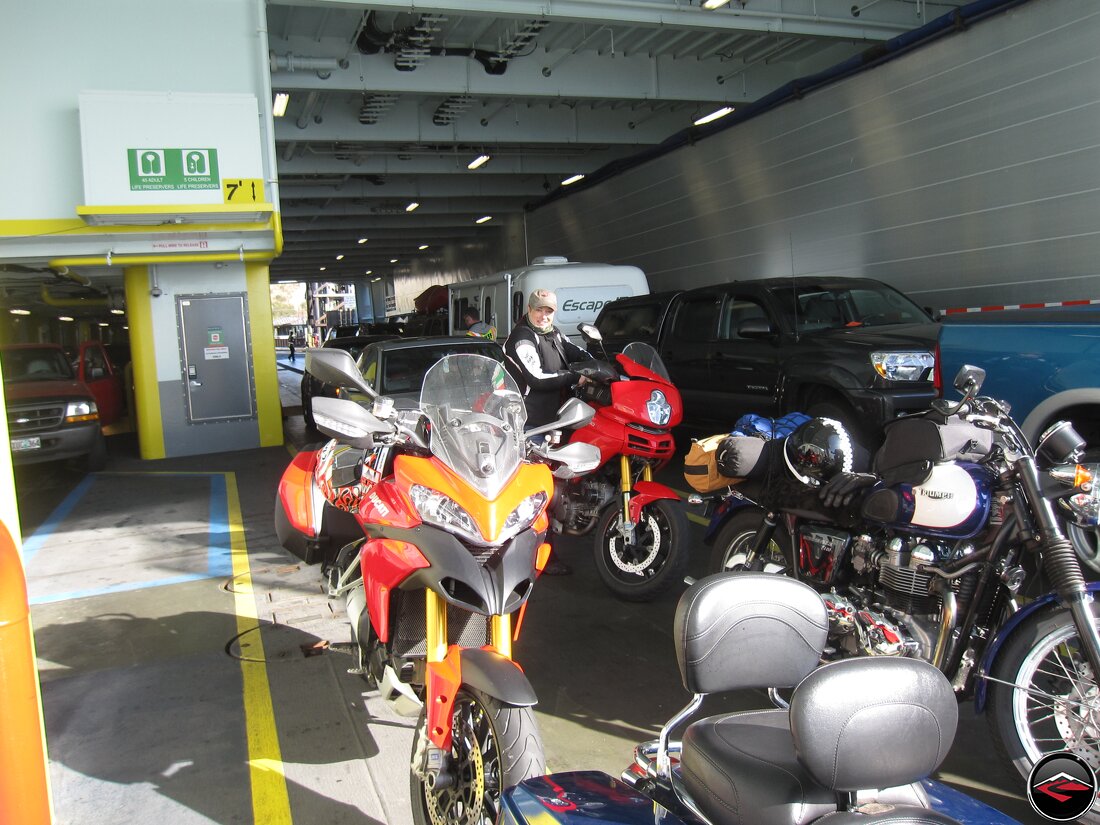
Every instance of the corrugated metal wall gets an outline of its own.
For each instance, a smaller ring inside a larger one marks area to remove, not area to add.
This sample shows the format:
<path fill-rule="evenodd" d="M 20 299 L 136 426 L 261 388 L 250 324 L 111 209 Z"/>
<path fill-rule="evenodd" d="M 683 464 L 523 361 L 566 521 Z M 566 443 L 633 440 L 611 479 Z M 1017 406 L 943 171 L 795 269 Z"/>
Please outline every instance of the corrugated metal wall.
<path fill-rule="evenodd" d="M 567 254 L 571 259 L 636 264 L 648 273 L 652 290 L 788 274 L 844 274 L 879 278 L 909 293 L 924 305 L 938 308 L 1100 297 L 1100 5 L 1093 0 L 1033 0 L 878 67 L 842 81 L 528 214 L 529 254 Z"/>

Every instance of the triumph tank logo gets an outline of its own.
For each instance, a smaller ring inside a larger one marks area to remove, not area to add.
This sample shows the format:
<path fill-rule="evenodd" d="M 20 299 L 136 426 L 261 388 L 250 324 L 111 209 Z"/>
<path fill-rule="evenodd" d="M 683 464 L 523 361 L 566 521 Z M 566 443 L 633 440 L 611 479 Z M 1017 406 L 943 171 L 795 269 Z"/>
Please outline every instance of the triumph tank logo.
<path fill-rule="evenodd" d="M 948 491 L 918 489 L 919 494 L 927 498 L 935 500 L 948 500 L 954 498 L 955 494 Z"/>

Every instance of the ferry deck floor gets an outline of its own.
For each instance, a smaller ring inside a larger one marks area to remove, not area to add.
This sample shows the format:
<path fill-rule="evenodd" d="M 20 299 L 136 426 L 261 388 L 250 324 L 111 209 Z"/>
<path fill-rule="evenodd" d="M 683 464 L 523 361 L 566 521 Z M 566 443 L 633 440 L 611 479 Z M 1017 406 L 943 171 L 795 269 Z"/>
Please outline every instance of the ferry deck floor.
<path fill-rule="evenodd" d="M 66 825 L 253 823 L 260 825 L 409 824 L 408 766 L 414 720 L 396 715 L 360 677 L 347 673 L 353 661 L 337 644 L 350 639 L 341 604 L 326 599 L 318 568 L 303 565 L 279 546 L 271 520 L 276 484 L 293 451 L 308 441 L 299 410 L 300 357 L 293 365 L 279 352 L 287 447 L 141 462 L 132 433 L 110 437 L 108 469 L 82 478 L 53 465 L 17 468 L 16 481 L 49 752 L 54 821 Z M 513 651 L 540 697 L 536 710 L 550 770 L 599 769 L 617 776 L 630 761 L 634 743 L 655 737 L 659 725 L 690 699 L 680 682 L 672 645 L 672 616 L 681 587 L 648 604 L 627 604 L 612 597 L 598 580 L 587 537 L 562 541 L 561 556 L 576 570 L 572 576 L 540 578 Z M 938 777 L 1021 821 L 1035 821 L 1019 779 L 996 758 L 984 720 L 962 704 L 957 741 Z M 703 528 L 693 523 L 691 575 L 704 575 L 708 552 L 700 543 Z"/>

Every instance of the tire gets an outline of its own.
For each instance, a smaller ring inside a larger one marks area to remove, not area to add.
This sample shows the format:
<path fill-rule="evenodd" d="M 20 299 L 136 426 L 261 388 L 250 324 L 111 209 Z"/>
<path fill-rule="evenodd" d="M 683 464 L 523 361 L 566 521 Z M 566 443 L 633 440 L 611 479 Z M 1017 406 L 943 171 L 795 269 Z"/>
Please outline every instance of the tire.
<path fill-rule="evenodd" d="M 1100 766 L 1100 744 L 1097 737 L 1096 712 L 1083 708 L 1075 697 L 1093 704 L 1100 694 L 1082 649 L 1069 611 L 1062 609 L 1044 609 L 1029 617 L 1014 632 L 996 659 L 990 675 L 987 717 L 998 752 L 1025 779 L 1041 754 L 1070 749 L 1084 757 L 1096 771 Z M 1012 685 L 1034 686 L 1036 694 L 1016 689 Z M 1100 603 L 1091 605 L 1093 615 L 1100 615 Z"/>
<path fill-rule="evenodd" d="M 662 498 L 643 507 L 635 533 L 636 543 L 627 546 L 617 529 L 623 519 L 618 505 L 609 506 L 602 515 L 595 530 L 594 556 L 596 567 L 602 581 L 621 600 L 636 602 L 652 600 L 682 578 L 688 562 L 686 542 L 688 537 L 687 521 L 680 503 Z"/>
<path fill-rule="evenodd" d="M 881 426 L 870 425 L 862 422 L 853 408 L 838 398 L 812 402 L 806 412 L 811 417 L 829 418 L 840 422 L 855 442 L 853 446 L 855 471 L 861 472 L 869 469 L 871 452 L 880 445 L 884 437 Z"/>
<path fill-rule="evenodd" d="M 304 423 L 307 429 L 315 430 L 316 428 L 312 410 L 312 396 L 308 388 L 308 382 L 303 381 L 301 388 L 301 400 L 302 412 Z"/>
<path fill-rule="evenodd" d="M 745 570 L 744 557 L 763 520 L 764 513 L 756 508 L 745 508 L 731 517 L 723 526 L 715 538 L 708 573 Z M 751 569 L 791 575 L 790 543 L 787 528 L 780 522 L 768 546 Z"/>
<path fill-rule="evenodd" d="M 497 699 L 470 687 L 462 687 L 456 695 L 452 730 L 451 765 L 456 774 L 454 783 L 448 788 L 435 791 L 429 790 L 415 772 L 410 771 L 410 795 L 415 825 L 493 825 L 497 820 L 501 792 L 521 781 L 545 773 L 545 762 L 541 740 L 532 708 L 508 706 Z M 423 735 L 427 717 L 422 711 L 414 733 L 413 756 L 415 761 L 418 743 Z"/>

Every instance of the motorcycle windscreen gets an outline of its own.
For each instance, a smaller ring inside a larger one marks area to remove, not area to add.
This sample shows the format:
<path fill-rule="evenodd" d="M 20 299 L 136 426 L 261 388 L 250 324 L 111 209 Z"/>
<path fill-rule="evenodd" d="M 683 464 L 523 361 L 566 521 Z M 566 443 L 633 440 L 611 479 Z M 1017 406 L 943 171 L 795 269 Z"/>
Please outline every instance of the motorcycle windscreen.
<path fill-rule="evenodd" d="M 486 498 L 495 498 L 516 473 L 522 461 L 526 415 L 522 396 L 516 383 L 499 362 L 481 355 L 456 354 L 444 357 L 429 369 L 422 385 L 421 408 L 431 424 L 430 447 L 433 454 L 458 476 Z"/>

